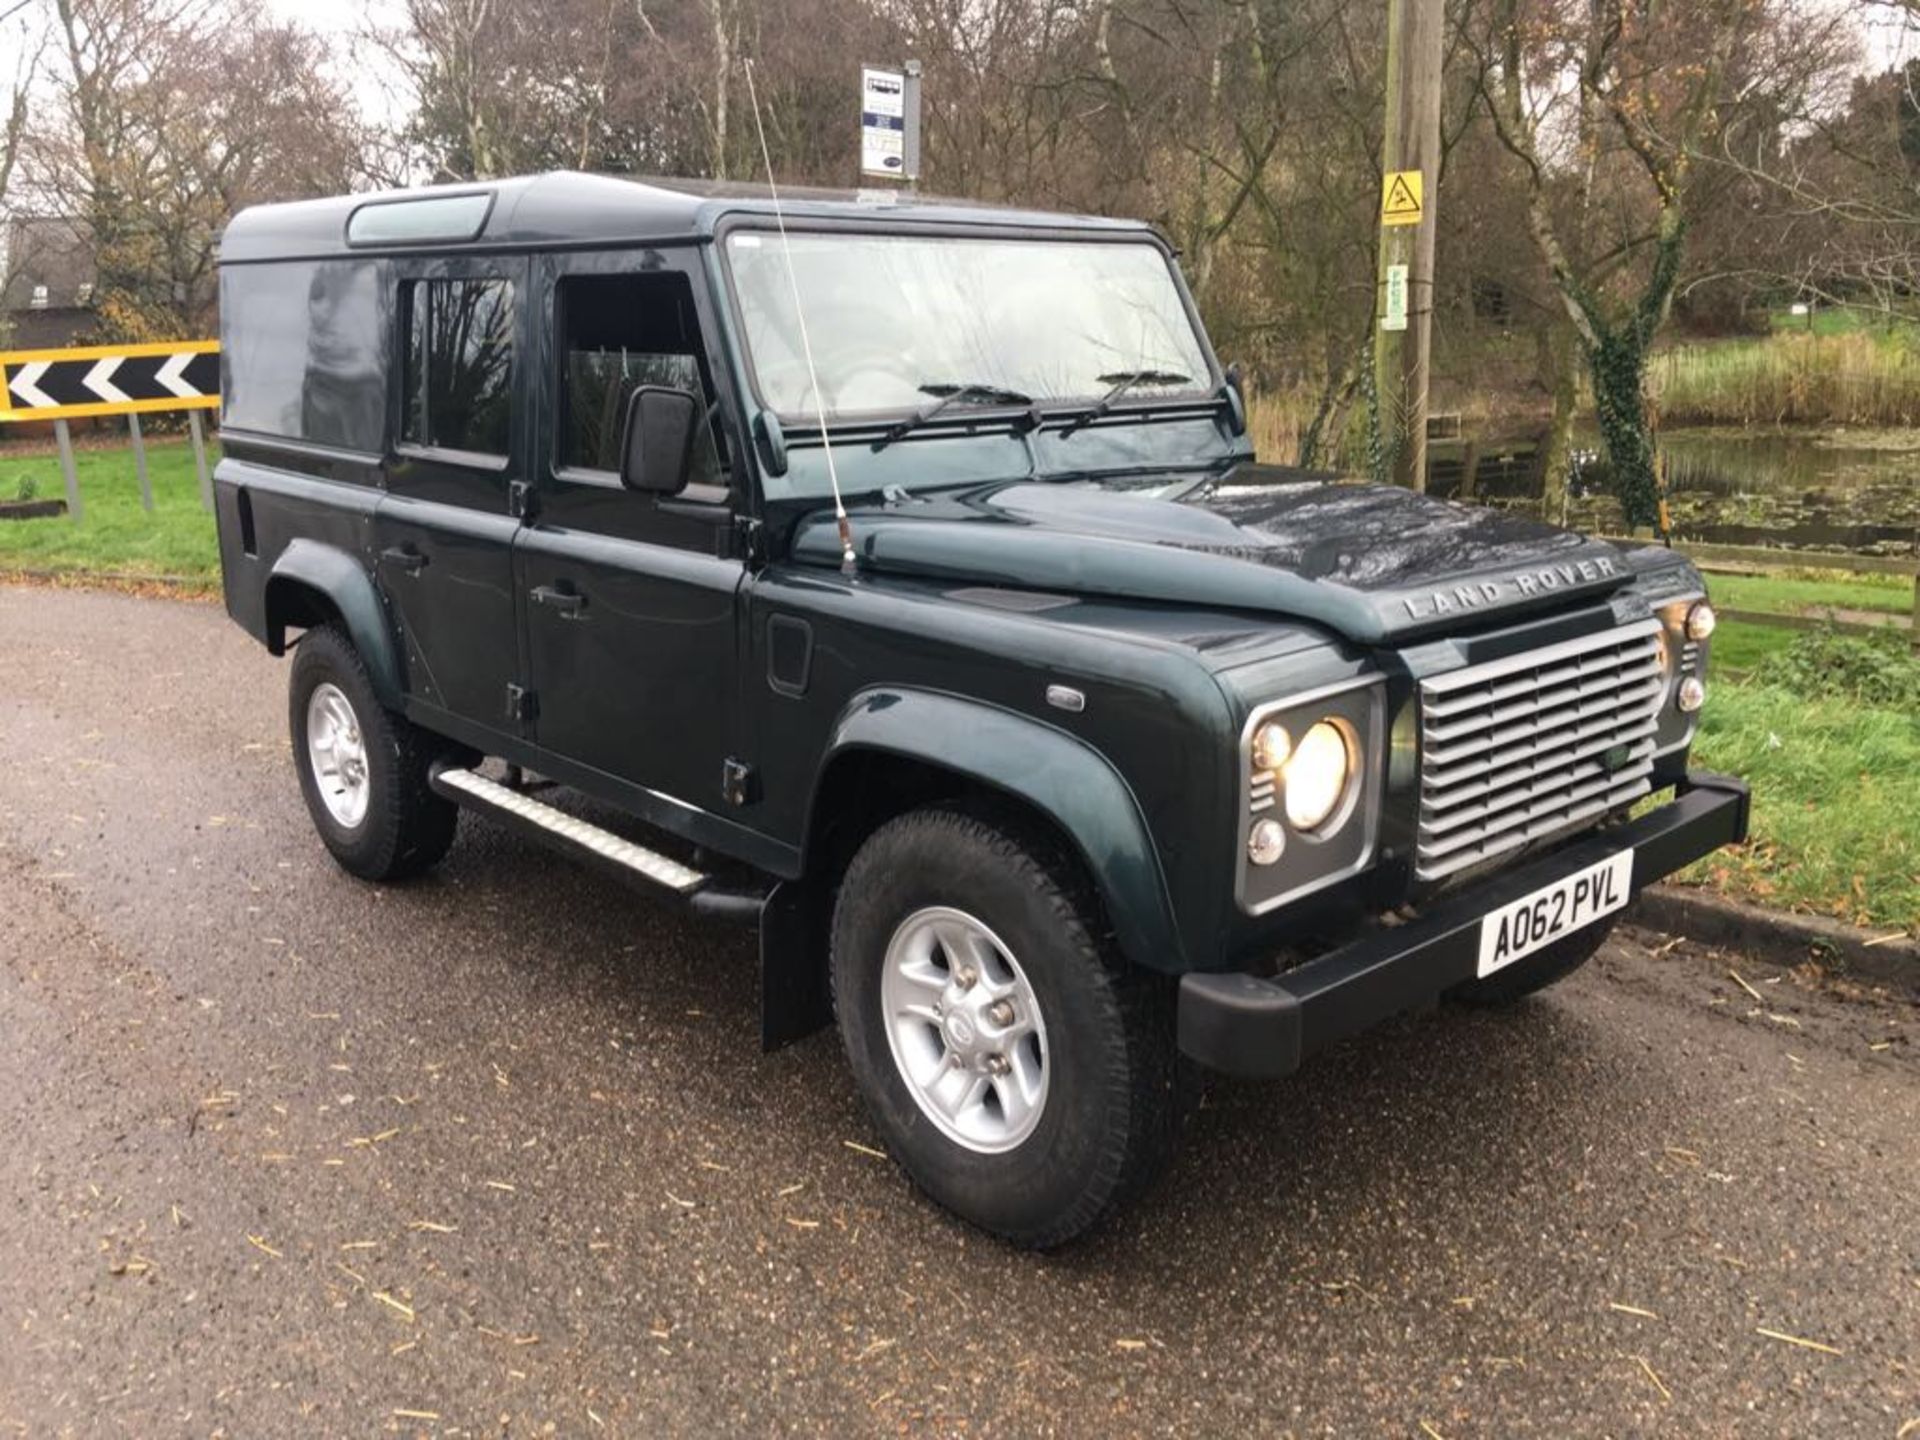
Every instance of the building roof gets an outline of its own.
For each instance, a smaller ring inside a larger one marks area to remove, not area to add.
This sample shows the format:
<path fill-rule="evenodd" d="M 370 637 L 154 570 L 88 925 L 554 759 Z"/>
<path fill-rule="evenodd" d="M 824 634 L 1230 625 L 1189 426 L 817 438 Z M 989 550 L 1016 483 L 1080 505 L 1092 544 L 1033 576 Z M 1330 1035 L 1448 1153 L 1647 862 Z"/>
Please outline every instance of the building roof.
<path fill-rule="evenodd" d="M 94 251 L 85 221 L 76 217 L 55 215 L 13 217 L 9 227 L 6 284 L 0 303 L 8 311 L 86 307 L 90 303 L 96 268 Z M 41 306 L 33 306 L 36 290 L 45 287 Z"/>
<path fill-rule="evenodd" d="M 512 179 L 352 195 L 252 207 L 239 213 L 227 226 L 220 243 L 221 263 L 368 253 L 539 248 L 567 245 L 664 242 L 710 235 L 725 216 L 739 214 L 772 215 L 773 209 L 767 186 L 684 180 L 636 180 L 565 171 Z M 865 192 L 781 188 L 781 206 L 789 220 L 886 216 L 888 221 L 1147 232 L 1140 222 L 1014 209 L 892 191 Z M 348 245 L 348 219 L 363 207 L 382 203 L 468 195 L 493 197 L 479 232 L 470 240 Z"/>

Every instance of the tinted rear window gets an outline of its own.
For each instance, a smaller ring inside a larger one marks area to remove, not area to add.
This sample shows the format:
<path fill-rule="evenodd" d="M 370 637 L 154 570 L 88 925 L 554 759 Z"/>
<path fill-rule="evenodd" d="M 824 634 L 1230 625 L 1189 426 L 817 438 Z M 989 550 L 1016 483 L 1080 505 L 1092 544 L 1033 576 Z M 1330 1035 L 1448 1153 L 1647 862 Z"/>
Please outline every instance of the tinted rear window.
<path fill-rule="evenodd" d="M 372 452 L 383 448 L 387 371 L 387 337 L 391 332 L 388 291 L 382 262 L 352 260 L 228 266 L 221 273 L 223 425 Z"/>

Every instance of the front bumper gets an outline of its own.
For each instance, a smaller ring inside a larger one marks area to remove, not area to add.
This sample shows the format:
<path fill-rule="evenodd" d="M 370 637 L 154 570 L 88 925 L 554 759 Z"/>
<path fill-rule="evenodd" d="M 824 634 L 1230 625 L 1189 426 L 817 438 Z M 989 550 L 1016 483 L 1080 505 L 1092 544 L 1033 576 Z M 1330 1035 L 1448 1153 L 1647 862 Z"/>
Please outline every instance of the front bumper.
<path fill-rule="evenodd" d="M 1631 888 L 1635 891 L 1722 846 L 1742 842 L 1748 833 L 1749 791 L 1737 778 L 1692 771 L 1678 784 L 1673 802 L 1622 825 L 1591 835 L 1533 863 L 1500 874 L 1471 889 L 1449 896 L 1415 921 L 1368 935 L 1272 979 L 1241 973 L 1196 973 L 1183 976 L 1177 1013 L 1180 1050 L 1209 1068 L 1240 1076 L 1273 1078 L 1290 1074 L 1309 1055 L 1397 1013 L 1434 1003 L 1446 990 L 1475 977 L 1481 917 L 1505 904 L 1626 850 L 1634 853 Z"/>

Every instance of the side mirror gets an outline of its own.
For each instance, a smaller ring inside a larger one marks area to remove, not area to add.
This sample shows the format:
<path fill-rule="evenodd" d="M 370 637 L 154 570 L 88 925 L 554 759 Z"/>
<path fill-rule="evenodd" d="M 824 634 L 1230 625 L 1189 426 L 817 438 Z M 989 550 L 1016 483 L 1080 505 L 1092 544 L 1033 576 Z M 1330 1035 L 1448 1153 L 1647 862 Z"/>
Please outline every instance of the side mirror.
<path fill-rule="evenodd" d="M 1227 407 L 1227 427 L 1232 437 L 1245 435 L 1248 427 L 1244 377 L 1241 365 L 1237 361 L 1228 365 L 1223 372 L 1224 386 L 1224 397 Z"/>
<path fill-rule="evenodd" d="M 673 496 L 683 490 L 689 478 L 693 445 L 702 413 L 701 401 L 688 391 L 662 386 L 640 385 L 627 402 L 621 446 L 621 481 L 630 490 Z"/>

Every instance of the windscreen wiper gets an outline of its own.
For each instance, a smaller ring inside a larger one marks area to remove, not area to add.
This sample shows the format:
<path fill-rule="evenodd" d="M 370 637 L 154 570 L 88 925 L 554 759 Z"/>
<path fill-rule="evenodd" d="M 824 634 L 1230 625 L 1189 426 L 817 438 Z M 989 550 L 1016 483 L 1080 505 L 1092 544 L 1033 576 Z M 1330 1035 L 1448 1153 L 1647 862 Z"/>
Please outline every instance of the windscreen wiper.
<path fill-rule="evenodd" d="M 985 383 L 941 383 L 925 383 L 917 387 L 923 393 L 937 397 L 933 403 L 923 407 L 892 426 L 871 445 L 876 453 L 956 405 L 1033 405 L 1032 397 L 1011 388 Z"/>
<path fill-rule="evenodd" d="M 1100 375 L 1097 379 L 1111 387 L 1091 406 L 1077 414 L 1060 433 L 1064 438 L 1106 416 L 1118 400 L 1137 385 L 1146 384 L 1173 385 L 1193 383 L 1192 377 L 1182 373 L 1156 369 L 1139 369 Z"/>

